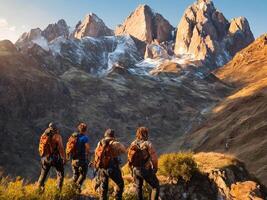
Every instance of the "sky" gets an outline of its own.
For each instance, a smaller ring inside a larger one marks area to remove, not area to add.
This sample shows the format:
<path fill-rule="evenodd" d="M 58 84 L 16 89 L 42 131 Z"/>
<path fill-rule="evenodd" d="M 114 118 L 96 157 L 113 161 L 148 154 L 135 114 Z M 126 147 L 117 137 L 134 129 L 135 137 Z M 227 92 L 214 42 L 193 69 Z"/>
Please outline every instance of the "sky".
<path fill-rule="evenodd" d="M 22 33 L 28 31 L 32 28 L 40 27 L 43 30 L 48 24 L 57 22 L 60 19 L 65 19 L 68 25 L 74 27 L 78 21 L 83 19 L 86 14 L 92 12 L 98 15 L 110 28 L 114 29 L 116 25 L 121 24 L 128 15 L 140 4 L 147 4 L 155 11 L 163 15 L 172 25 L 176 27 L 180 20 L 186 8 L 196 0 L 0 0 L 0 40 L 4 39 L 8 39 L 15 42 Z M 215 5 L 225 16 L 229 20 L 235 17 L 244 16 L 248 19 L 250 26 L 255 37 L 267 32 L 267 0 L 213 0 Z"/>

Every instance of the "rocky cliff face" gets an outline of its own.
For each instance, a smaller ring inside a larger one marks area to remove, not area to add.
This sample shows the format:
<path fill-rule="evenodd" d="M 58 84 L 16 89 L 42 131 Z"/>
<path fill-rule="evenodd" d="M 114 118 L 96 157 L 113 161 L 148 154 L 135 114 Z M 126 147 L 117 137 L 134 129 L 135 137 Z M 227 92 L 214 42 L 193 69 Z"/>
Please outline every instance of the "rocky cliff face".
<path fill-rule="evenodd" d="M 113 30 L 109 29 L 105 24 L 102 19 L 99 18 L 96 14 L 92 13 L 86 15 L 84 20 L 76 25 L 75 32 L 74 30 L 73 36 L 78 39 L 80 39 L 87 36 L 94 37 L 106 36 L 110 36 L 114 35 L 114 34 Z"/>
<path fill-rule="evenodd" d="M 47 39 L 48 43 L 49 42 L 61 36 L 65 37 L 63 38 L 68 38 L 69 34 L 69 28 L 65 21 L 65 20 L 62 19 L 57 22 L 58 23 L 53 24 L 49 24 L 46 29 L 45 28 L 42 32 L 42 36 Z"/>
<path fill-rule="evenodd" d="M 117 35 L 123 35 L 128 34 L 139 40 L 143 42 L 151 43 L 154 39 L 160 42 L 167 41 L 171 39 L 172 39 L 172 34 L 173 28 L 167 20 L 161 15 L 157 13 L 154 13 L 149 6 L 145 5 L 140 5 L 135 11 L 131 13 L 123 23 L 123 24 L 118 26 L 115 31 L 116 36 Z"/>
<path fill-rule="evenodd" d="M 176 54 L 191 54 L 195 59 L 204 60 L 208 65 L 221 66 L 231 59 L 234 54 L 249 44 L 254 40 L 253 34 L 250 30 L 249 25 L 246 19 L 242 17 L 242 18 L 235 19 L 230 23 L 221 12 L 217 10 L 211 0 L 198 0 L 197 2 L 187 8 L 177 28 L 177 33 L 176 37 L 175 50 L 174 50 Z"/>

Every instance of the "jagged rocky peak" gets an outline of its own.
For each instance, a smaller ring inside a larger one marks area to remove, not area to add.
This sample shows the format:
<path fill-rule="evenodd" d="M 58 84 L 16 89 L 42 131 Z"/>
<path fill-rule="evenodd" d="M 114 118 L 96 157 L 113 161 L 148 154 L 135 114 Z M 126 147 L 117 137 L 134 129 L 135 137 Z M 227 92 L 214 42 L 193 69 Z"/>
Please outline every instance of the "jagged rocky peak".
<path fill-rule="evenodd" d="M 20 37 L 16 42 L 15 45 L 20 49 L 28 48 L 28 47 L 34 43 L 43 43 L 47 42 L 45 38 L 42 35 L 42 30 L 39 28 L 34 28 L 36 29 L 32 29 L 28 32 L 23 33 Z"/>
<path fill-rule="evenodd" d="M 39 28 L 34 28 L 36 29 L 32 29 L 28 32 L 23 33 L 19 39 L 17 40 L 16 44 L 19 43 L 26 41 L 30 41 L 35 39 L 41 36 L 42 30 Z"/>
<path fill-rule="evenodd" d="M 211 0 L 199 0 L 187 8 L 177 28 L 176 42 L 175 47 L 175 54 L 191 54 L 195 59 L 202 60 L 207 60 L 211 64 L 218 65 L 222 65 L 226 63 L 235 53 L 251 43 L 254 39 L 252 32 L 250 30 L 247 20 L 237 20 L 236 24 L 241 24 L 236 28 L 234 27 L 235 22 L 229 22 L 220 11 L 216 9 L 216 8 Z M 237 28 L 240 34 L 248 38 L 244 40 L 238 40 L 238 44 L 233 33 L 231 32 L 235 32 Z M 235 49 L 233 49 L 234 46 L 239 46 Z"/>
<path fill-rule="evenodd" d="M 102 19 L 99 18 L 96 14 L 92 13 L 86 15 L 84 20 L 76 25 L 76 28 L 74 32 L 74 37 L 78 39 L 80 39 L 87 36 L 95 37 L 106 36 L 110 36 L 114 35 L 114 34 L 113 30 L 109 29 L 105 24 Z"/>
<path fill-rule="evenodd" d="M 233 39 L 233 44 L 231 45 L 229 45 L 229 50 L 232 55 L 233 55 L 239 51 L 239 50 L 244 48 L 250 43 L 253 41 L 254 41 L 254 37 L 252 32 L 251 32 L 248 20 L 244 17 L 239 17 L 231 20 L 230 26 L 229 29 L 229 34 Z"/>
<path fill-rule="evenodd" d="M 49 24 L 46 29 L 45 28 L 42 32 L 42 35 L 49 41 L 50 41 L 60 36 L 62 36 L 66 38 L 69 36 L 69 28 L 67 24 L 64 19 L 62 19 L 57 22 L 58 23 L 53 24 Z"/>
<path fill-rule="evenodd" d="M 167 20 L 161 15 L 152 11 L 152 9 L 147 5 L 139 5 L 125 20 L 122 25 L 117 26 L 115 33 L 117 35 L 121 35 L 128 34 L 141 41 L 145 42 L 150 43 L 154 40 L 158 40 L 160 42 L 166 41 L 172 39 L 172 34 L 173 28 Z"/>

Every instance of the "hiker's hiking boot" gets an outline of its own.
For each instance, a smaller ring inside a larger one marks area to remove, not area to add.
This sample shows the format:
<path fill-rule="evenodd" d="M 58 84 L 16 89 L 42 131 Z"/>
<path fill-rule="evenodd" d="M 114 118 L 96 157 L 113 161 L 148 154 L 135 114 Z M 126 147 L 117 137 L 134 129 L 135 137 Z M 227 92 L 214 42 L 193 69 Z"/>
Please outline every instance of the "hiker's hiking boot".
<path fill-rule="evenodd" d="M 74 182 L 72 184 L 72 188 L 74 189 L 76 193 L 80 194 L 82 190 L 81 191 L 81 186 Z"/>
<path fill-rule="evenodd" d="M 38 186 L 37 192 L 40 194 L 43 194 L 45 190 L 45 187 L 43 186 Z"/>

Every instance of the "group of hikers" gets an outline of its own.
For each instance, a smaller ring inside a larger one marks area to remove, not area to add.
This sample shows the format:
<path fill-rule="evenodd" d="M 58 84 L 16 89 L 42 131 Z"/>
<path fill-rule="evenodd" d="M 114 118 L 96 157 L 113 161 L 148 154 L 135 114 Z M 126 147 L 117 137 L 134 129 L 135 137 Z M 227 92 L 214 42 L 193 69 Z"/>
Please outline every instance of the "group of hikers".
<path fill-rule="evenodd" d="M 152 188 L 151 199 L 155 200 L 159 199 L 159 181 L 157 178 L 156 174 L 158 167 L 158 161 L 156 152 L 148 138 L 149 133 L 147 127 L 138 127 L 136 133 L 136 138 L 128 148 L 127 148 L 115 138 L 115 131 L 111 129 L 107 129 L 104 134 L 104 137 L 98 143 L 94 153 L 94 158 L 90 163 L 90 150 L 89 139 L 87 135 L 87 124 L 82 122 L 78 124 L 77 131 L 70 136 L 66 145 L 66 149 L 64 149 L 62 138 L 58 129 L 55 123 L 50 123 L 40 138 L 39 151 L 41 158 L 41 173 L 38 182 L 38 187 L 43 192 L 46 178 L 51 167 L 56 168 L 57 178 L 57 186 L 60 191 L 62 187 L 64 178 L 64 165 L 71 160 L 72 170 L 73 174 L 72 178 L 73 184 L 80 193 L 82 185 L 86 178 L 88 167 L 90 166 L 95 168 L 96 176 L 96 189 L 98 188 L 100 199 L 104 200 L 108 199 L 108 192 L 109 178 L 116 184 L 115 195 L 115 200 L 121 200 L 124 189 L 124 182 L 120 166 L 121 162 L 120 158 L 123 154 L 127 154 L 128 164 L 131 170 L 136 187 L 136 193 L 137 199 L 142 200 L 143 198 L 143 192 L 142 188 L 145 180 Z"/>

